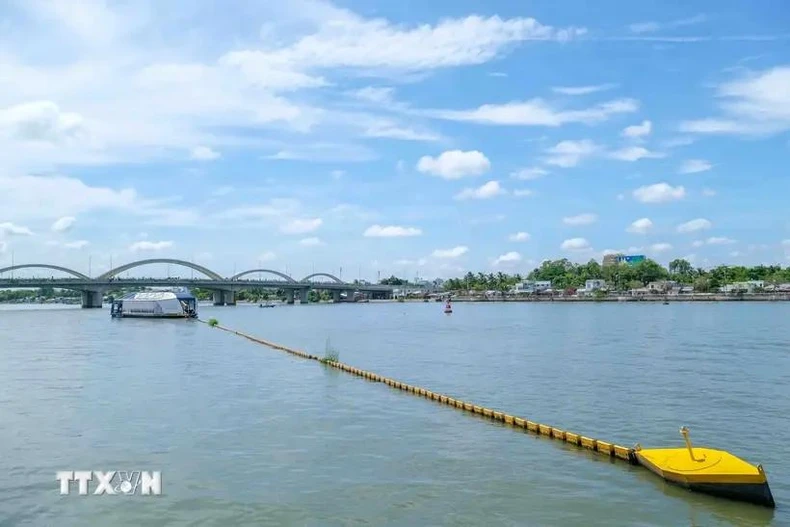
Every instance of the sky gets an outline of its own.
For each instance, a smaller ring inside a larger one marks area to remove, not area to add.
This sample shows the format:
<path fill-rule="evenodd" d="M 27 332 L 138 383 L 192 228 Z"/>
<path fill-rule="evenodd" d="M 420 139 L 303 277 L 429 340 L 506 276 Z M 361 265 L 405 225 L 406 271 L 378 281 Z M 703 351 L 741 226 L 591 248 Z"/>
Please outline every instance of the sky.
<path fill-rule="evenodd" d="M 147 258 L 175 258 L 199 263 L 223 275 L 261 267 L 300 277 L 318 271 L 371 280 L 386 276 L 445 278 L 471 272 L 527 273 L 546 259 L 567 258 L 581 263 L 613 251 L 646 255 L 665 265 L 680 256 L 703 268 L 723 264 L 790 264 L 790 173 L 790 5 L 781 0 L 668 2 L 580 1 L 322 1 L 194 0 L 190 1 L 7 0 L 0 5 L 0 263 L 52 263 L 95 275 L 119 264 Z M 138 275 L 163 275 L 161 266 L 137 268 Z M 188 269 L 167 269 L 171 275 L 187 276 Z"/>

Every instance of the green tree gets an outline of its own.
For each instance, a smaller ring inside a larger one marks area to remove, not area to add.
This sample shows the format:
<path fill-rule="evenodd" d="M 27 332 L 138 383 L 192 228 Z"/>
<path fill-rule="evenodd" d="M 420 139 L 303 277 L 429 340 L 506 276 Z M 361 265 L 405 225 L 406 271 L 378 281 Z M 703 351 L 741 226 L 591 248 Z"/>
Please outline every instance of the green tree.
<path fill-rule="evenodd" d="M 672 277 L 674 279 L 682 283 L 689 283 L 693 278 L 693 267 L 690 262 L 684 259 L 674 259 L 669 264 L 669 273 Z"/>

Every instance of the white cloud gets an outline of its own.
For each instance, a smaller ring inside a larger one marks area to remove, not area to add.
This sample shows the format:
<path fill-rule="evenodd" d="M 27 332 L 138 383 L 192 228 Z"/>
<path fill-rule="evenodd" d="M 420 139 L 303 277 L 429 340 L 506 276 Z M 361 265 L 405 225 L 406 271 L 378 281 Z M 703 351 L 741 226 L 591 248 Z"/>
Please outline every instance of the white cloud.
<path fill-rule="evenodd" d="M 437 249 L 433 251 L 432 256 L 436 258 L 447 259 L 452 259 L 457 258 L 467 253 L 469 249 L 465 246 L 457 246 L 450 249 Z"/>
<path fill-rule="evenodd" d="M 588 241 L 584 238 L 573 238 L 567 239 L 561 244 L 561 250 L 576 251 L 584 251 L 591 250 L 591 247 Z"/>
<path fill-rule="evenodd" d="M 71 216 L 70 216 L 66 216 L 60 218 L 53 223 L 50 229 L 55 232 L 66 232 L 70 230 L 73 226 L 77 219 Z"/>
<path fill-rule="evenodd" d="M 661 158 L 665 157 L 665 154 L 651 151 L 641 146 L 629 146 L 609 153 L 608 156 L 613 159 L 632 162 L 647 158 Z"/>
<path fill-rule="evenodd" d="M 371 225 L 363 234 L 364 237 L 407 237 L 418 236 L 422 234 L 422 230 L 414 227 L 391 226 Z"/>
<path fill-rule="evenodd" d="M 338 180 L 342 178 L 345 174 L 345 170 L 331 170 L 330 175 L 334 180 Z"/>
<path fill-rule="evenodd" d="M 299 244 L 303 246 L 311 247 L 324 245 L 324 241 L 323 243 L 319 238 L 315 237 L 307 237 L 309 238 L 304 238 L 299 241 Z"/>
<path fill-rule="evenodd" d="M 452 180 L 470 176 L 478 176 L 483 174 L 489 170 L 491 165 L 489 160 L 481 151 L 468 151 L 453 150 L 444 152 L 437 157 L 425 156 L 421 157 L 418 162 L 416 167 L 419 172 L 435 175 L 445 179 Z"/>
<path fill-rule="evenodd" d="M 393 87 L 379 87 L 369 86 L 355 91 L 353 94 L 356 98 L 369 102 L 381 104 L 393 103 L 393 95 L 395 91 Z"/>
<path fill-rule="evenodd" d="M 547 164 L 565 168 L 577 166 L 583 159 L 593 155 L 599 151 L 599 147 L 591 140 L 586 139 L 584 140 L 570 140 L 562 141 L 547 150 L 549 156 L 544 160 Z"/>
<path fill-rule="evenodd" d="M 456 194 L 455 199 L 459 200 L 476 199 L 489 199 L 505 193 L 505 190 L 500 185 L 498 181 L 490 181 L 476 188 L 467 188 Z"/>
<path fill-rule="evenodd" d="M 1 235 L 30 236 L 34 234 L 29 228 L 24 226 L 20 226 L 10 222 L 2 222 L 0 225 L 0 235 Z"/>
<path fill-rule="evenodd" d="M 659 243 L 654 243 L 648 247 L 649 252 L 657 254 L 669 251 L 673 248 L 671 244 L 663 242 Z"/>
<path fill-rule="evenodd" d="M 662 29 L 675 29 L 681 27 L 699 24 L 705 22 L 708 18 L 703 14 L 699 14 L 694 16 L 662 23 L 654 21 L 635 23 L 628 26 L 630 31 L 636 34 L 657 32 Z"/>
<path fill-rule="evenodd" d="M 381 121 L 370 126 L 364 131 L 364 136 L 374 138 L 385 138 L 408 141 L 414 141 L 433 142 L 442 140 L 440 135 L 427 131 L 422 131 L 400 126 L 391 122 Z"/>
<path fill-rule="evenodd" d="M 524 180 L 532 180 L 541 178 L 549 173 L 547 170 L 537 167 L 533 167 L 531 168 L 524 168 L 511 173 L 511 177 L 515 179 Z"/>
<path fill-rule="evenodd" d="M 84 120 L 82 116 L 76 113 L 62 112 L 58 105 L 50 101 L 43 100 L 15 105 L 4 109 L 0 108 L 0 135 L 26 143 L 46 143 L 54 145 L 79 139 L 84 132 Z"/>
<path fill-rule="evenodd" d="M 709 220 L 702 218 L 698 218 L 689 221 L 685 223 L 678 225 L 677 230 L 680 233 L 691 233 L 712 228 L 713 224 Z"/>
<path fill-rule="evenodd" d="M 631 223 L 629 227 L 626 230 L 631 233 L 640 234 L 645 234 L 649 232 L 653 227 L 653 222 L 648 218 L 640 218 Z"/>
<path fill-rule="evenodd" d="M 717 93 L 724 116 L 686 121 L 680 124 L 680 131 L 693 133 L 754 135 L 779 133 L 790 129 L 790 66 L 783 65 L 757 73 L 750 73 L 737 80 L 721 84 L 717 88 Z"/>
<path fill-rule="evenodd" d="M 691 159 L 683 162 L 683 163 L 679 169 L 679 174 L 689 174 L 698 173 L 710 170 L 713 166 L 707 161 L 699 159 Z"/>
<path fill-rule="evenodd" d="M 664 182 L 643 186 L 633 191 L 633 197 L 638 201 L 645 203 L 664 203 L 679 200 L 684 198 L 686 194 L 685 188 L 681 186 L 674 187 Z"/>
<path fill-rule="evenodd" d="M 606 102 L 593 107 L 579 110 L 557 110 L 541 99 L 533 99 L 528 101 L 499 104 L 487 104 L 471 110 L 447 110 L 428 112 L 430 116 L 448 120 L 491 125 L 520 126 L 536 126 L 557 127 L 571 123 L 581 123 L 590 125 L 603 122 L 616 115 L 636 112 L 639 107 L 638 101 L 631 99 L 622 99 Z"/>
<path fill-rule="evenodd" d="M 696 140 L 696 138 L 691 136 L 681 136 L 662 141 L 662 146 L 669 149 L 681 147 L 686 146 L 693 144 Z"/>
<path fill-rule="evenodd" d="M 274 252 L 270 251 L 266 251 L 258 256 L 258 261 L 261 262 L 267 262 L 271 261 L 276 260 L 276 255 Z"/>
<path fill-rule="evenodd" d="M 81 249 L 87 247 L 89 244 L 89 242 L 85 240 L 79 240 L 77 241 L 76 241 L 64 243 L 64 247 L 66 248 L 73 249 Z"/>
<path fill-rule="evenodd" d="M 444 19 L 434 26 L 426 24 L 410 27 L 394 25 L 383 19 L 364 19 L 346 10 L 327 6 L 321 10 L 320 17 L 325 18 L 318 32 L 297 40 L 289 47 L 271 51 L 245 51 L 228 54 L 242 67 L 246 66 L 259 75 L 269 73 L 275 66 L 290 65 L 306 68 L 361 68 L 373 72 L 384 69 L 399 71 L 423 71 L 433 69 L 486 63 L 515 42 L 534 40 L 565 41 L 585 33 L 583 28 L 557 29 L 543 25 L 530 18 L 503 19 L 497 16 L 486 18 L 474 15 L 458 19 Z"/>
<path fill-rule="evenodd" d="M 497 257 L 493 262 L 493 266 L 498 266 L 504 264 L 513 263 L 521 261 L 522 257 L 519 253 L 514 251 L 510 251 Z"/>
<path fill-rule="evenodd" d="M 596 214 L 590 213 L 583 213 L 575 216 L 565 217 L 562 220 L 564 224 L 572 226 L 578 226 L 589 225 L 596 222 L 598 218 Z"/>
<path fill-rule="evenodd" d="M 579 86 L 571 87 L 552 87 L 553 92 L 565 95 L 586 95 L 611 89 L 616 86 L 613 84 L 602 84 L 598 85 Z"/>
<path fill-rule="evenodd" d="M 526 197 L 533 196 L 535 192 L 529 189 L 517 189 L 513 190 L 513 196 L 518 197 Z"/>
<path fill-rule="evenodd" d="M 717 119 L 709 118 L 690 121 L 685 121 L 679 126 L 679 131 L 685 133 L 708 134 L 730 134 L 743 133 L 747 132 L 746 128 L 741 126 L 738 122 L 731 120 Z"/>
<path fill-rule="evenodd" d="M 312 232 L 318 229 L 323 224 L 323 220 L 320 218 L 312 218 L 308 219 L 293 219 L 286 223 L 280 226 L 280 231 L 286 234 L 302 234 Z"/>
<path fill-rule="evenodd" d="M 196 160 L 202 161 L 206 161 L 215 160 L 221 157 L 220 153 L 206 146 L 198 146 L 193 148 L 191 152 L 191 159 Z"/>
<path fill-rule="evenodd" d="M 706 240 L 707 245 L 721 245 L 732 244 L 736 241 L 727 237 L 711 237 Z"/>
<path fill-rule="evenodd" d="M 270 155 L 264 156 L 264 159 L 284 161 L 308 161 L 318 163 L 353 162 L 361 162 L 377 160 L 378 156 L 374 151 L 362 145 L 346 143 L 312 142 L 301 144 L 293 144 Z"/>
<path fill-rule="evenodd" d="M 705 197 L 713 197 L 717 194 L 715 190 L 707 188 L 705 188 L 704 190 L 703 188 L 702 195 Z"/>
<path fill-rule="evenodd" d="M 99 163 L 176 156 L 199 145 L 212 145 L 212 150 L 238 146 L 284 148 L 283 158 L 306 157 L 283 132 L 311 132 L 317 128 L 336 135 L 346 135 L 357 126 L 373 135 L 422 140 L 434 139 L 428 133 L 396 125 L 370 129 L 359 120 L 349 119 L 348 106 L 314 94 L 303 97 L 291 96 L 298 90 L 313 90 L 333 84 L 336 71 L 349 72 L 351 77 L 409 79 L 436 69 L 481 64 L 503 55 L 519 43 L 537 41 L 565 42 L 585 32 L 584 28 L 550 27 L 530 18 L 482 17 L 444 18 L 433 23 L 401 24 L 378 18 L 366 18 L 322 1 L 302 1 L 285 6 L 276 3 L 236 4 L 219 14 L 206 2 L 191 3 L 176 16 L 149 3 L 92 1 L 79 3 L 32 1 L 15 3 L 22 16 L 5 21 L 15 30 L 4 33 L 0 78 L 8 80 L 0 96 L 0 138 L 27 146 L 10 152 L 14 163 L 50 168 L 54 163 Z M 358 91 L 356 96 L 384 105 L 391 95 L 389 89 L 372 87 Z M 38 57 L 28 42 L 38 42 L 52 53 L 40 64 L 23 62 L 22 57 Z M 254 39 L 247 32 L 262 20 L 272 20 Z M 238 31 L 226 32 L 235 19 L 249 22 Z"/>
<path fill-rule="evenodd" d="M 532 237 L 526 232 L 521 231 L 523 232 L 518 232 L 510 235 L 508 238 L 510 241 L 521 242 L 527 241 Z"/>
<path fill-rule="evenodd" d="M 648 120 L 643 120 L 640 124 L 636 125 L 632 125 L 624 128 L 622 132 L 622 136 L 633 139 L 641 138 L 646 136 L 650 134 L 652 130 L 652 122 Z"/>
<path fill-rule="evenodd" d="M 164 206 L 165 200 L 156 200 L 143 198 L 133 189 L 129 188 L 118 190 L 106 187 L 91 187 L 78 179 L 60 176 L 0 175 L 0 210 L 10 216 L 27 219 L 36 218 L 51 220 L 67 216 L 76 216 L 82 213 L 102 210 L 130 214 L 148 219 L 148 223 L 175 225 L 190 225 L 198 222 L 201 218 L 196 212 L 190 209 L 175 208 Z M 46 203 L 47 207 L 42 207 L 40 203 Z"/>
<path fill-rule="evenodd" d="M 174 245 L 172 241 L 160 241 L 156 242 L 146 241 L 139 241 L 132 243 L 129 247 L 129 251 L 133 252 L 152 251 L 158 251 L 171 248 Z"/>

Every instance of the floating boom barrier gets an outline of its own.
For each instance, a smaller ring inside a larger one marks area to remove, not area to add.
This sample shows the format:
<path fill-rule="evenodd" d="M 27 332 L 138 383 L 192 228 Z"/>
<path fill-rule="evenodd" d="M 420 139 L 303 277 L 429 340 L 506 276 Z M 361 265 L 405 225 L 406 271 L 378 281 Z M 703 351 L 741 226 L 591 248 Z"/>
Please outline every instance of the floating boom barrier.
<path fill-rule="evenodd" d="M 276 350 L 280 350 L 303 359 L 316 361 L 335 369 L 406 392 L 467 412 L 479 415 L 519 429 L 564 442 L 597 454 L 646 468 L 668 482 L 693 491 L 738 501 L 774 508 L 775 503 L 762 465 L 753 465 L 726 451 L 702 447 L 694 447 L 690 441 L 688 428 L 682 427 L 680 431 L 686 447 L 674 448 L 643 448 L 638 444 L 631 448 L 593 438 L 505 413 L 402 382 L 337 361 L 326 359 L 224 327 L 218 324 L 212 324 L 215 328 L 234 334 Z"/>

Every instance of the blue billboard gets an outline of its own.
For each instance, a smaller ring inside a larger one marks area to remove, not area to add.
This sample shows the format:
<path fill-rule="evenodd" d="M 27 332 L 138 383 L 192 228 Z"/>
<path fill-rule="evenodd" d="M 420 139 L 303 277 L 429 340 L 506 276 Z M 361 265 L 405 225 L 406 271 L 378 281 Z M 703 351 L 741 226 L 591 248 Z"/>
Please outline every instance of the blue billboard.
<path fill-rule="evenodd" d="M 618 255 L 616 258 L 617 263 L 625 263 L 629 265 L 634 265 L 645 260 L 645 255 Z"/>

